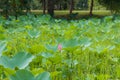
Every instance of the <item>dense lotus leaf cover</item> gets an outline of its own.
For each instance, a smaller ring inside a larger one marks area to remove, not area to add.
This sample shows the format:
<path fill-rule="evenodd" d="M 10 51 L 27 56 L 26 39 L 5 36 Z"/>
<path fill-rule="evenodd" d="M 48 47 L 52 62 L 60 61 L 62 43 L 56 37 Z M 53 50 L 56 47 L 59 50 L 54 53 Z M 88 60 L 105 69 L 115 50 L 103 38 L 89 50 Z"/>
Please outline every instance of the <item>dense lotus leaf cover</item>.
<path fill-rule="evenodd" d="M 54 19 L 49 16 L 50 15 L 39 16 L 35 17 L 31 15 L 28 16 L 20 16 L 16 21 L 13 16 L 12 18 L 11 16 L 11 20 L 5 20 L 5 19 L 1 17 L 0 20 L 0 80 L 49 80 L 51 77 L 51 80 L 119 80 L 120 78 L 120 33 L 120 16 L 107 16 L 103 18 L 96 18 L 84 19 L 76 20 Z"/>

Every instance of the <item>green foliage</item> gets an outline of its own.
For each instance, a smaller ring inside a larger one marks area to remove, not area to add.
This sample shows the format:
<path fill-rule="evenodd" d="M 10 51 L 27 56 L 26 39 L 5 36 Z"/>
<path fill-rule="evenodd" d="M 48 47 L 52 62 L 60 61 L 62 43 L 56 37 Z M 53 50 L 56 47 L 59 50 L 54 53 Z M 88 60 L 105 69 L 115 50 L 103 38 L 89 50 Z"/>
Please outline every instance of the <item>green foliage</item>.
<path fill-rule="evenodd" d="M 106 9 L 110 9 L 113 13 L 120 13 L 120 8 L 119 4 L 120 6 L 120 1 L 118 0 L 98 0 L 100 4 L 101 4 L 106 7 L 108 8 Z"/>
<path fill-rule="evenodd" d="M 6 42 L 2 41 L 0 43 L 0 58 L 2 56 L 2 52 L 3 52 L 6 46 Z"/>
<path fill-rule="evenodd" d="M 15 73 L 17 74 L 12 75 L 10 78 L 10 80 L 22 80 L 20 79 L 27 80 L 52 80 L 50 78 L 50 74 L 47 72 L 42 73 L 37 76 L 36 75 L 36 79 L 33 75 L 33 74 L 26 70 L 20 70 Z"/>
<path fill-rule="evenodd" d="M 28 65 L 32 60 L 32 59 L 35 57 L 30 54 L 23 52 L 19 52 L 21 53 L 17 53 L 14 57 L 13 56 L 11 60 L 9 57 L 5 56 L 1 56 L 0 59 L 0 64 L 4 66 L 6 68 L 8 68 L 15 69 L 16 67 L 20 69 L 23 69 L 28 66 Z"/>
<path fill-rule="evenodd" d="M 88 9 L 88 0 L 78 0 L 77 5 L 76 3 L 76 8 L 81 9 Z"/>
<path fill-rule="evenodd" d="M 14 15 L 16 18 L 17 20 L 17 16 L 22 13 L 22 10 L 26 10 L 26 12 L 29 12 L 30 10 L 30 5 L 32 1 L 33 0 L 6 0 L 2 1 L 0 0 L 0 5 L 1 3 L 0 7 L 3 11 L 3 15 L 8 19 L 9 19 L 9 15 Z"/>
<path fill-rule="evenodd" d="M 34 29 L 35 30 L 28 30 L 28 34 L 31 38 L 35 38 L 39 37 L 40 32 Z"/>
<path fill-rule="evenodd" d="M 25 80 L 43 80 L 50 80 L 50 76 L 52 80 L 87 80 L 98 80 L 119 79 L 120 77 L 120 70 L 119 72 L 120 66 L 120 54 L 119 50 L 120 46 L 120 33 L 119 35 L 120 29 L 120 16 L 105 16 L 107 17 L 101 19 L 93 18 L 87 20 L 83 19 L 79 20 L 68 20 L 70 21 L 59 19 L 52 19 L 49 15 L 43 16 L 39 16 L 35 18 L 31 15 L 27 16 L 22 16 L 17 19 L 19 20 L 14 20 L 13 16 L 11 21 L 6 20 L 2 17 L 0 21 L 1 28 L 0 26 L 0 31 L 3 36 L 6 38 L 1 38 L 2 36 L 0 36 L 0 78 L 2 80 Z M 59 44 L 61 49 L 58 48 Z M 10 24 L 5 24 L 8 23 Z"/>

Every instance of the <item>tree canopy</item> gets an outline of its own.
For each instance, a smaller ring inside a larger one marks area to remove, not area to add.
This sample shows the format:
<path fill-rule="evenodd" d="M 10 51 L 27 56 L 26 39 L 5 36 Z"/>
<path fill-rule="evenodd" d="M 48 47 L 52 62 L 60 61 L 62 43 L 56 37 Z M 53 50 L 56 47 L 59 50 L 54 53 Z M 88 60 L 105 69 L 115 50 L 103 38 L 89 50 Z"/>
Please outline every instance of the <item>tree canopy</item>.
<path fill-rule="evenodd" d="M 48 15 L 49 13 L 52 17 L 54 15 L 54 11 L 55 9 L 62 10 L 69 10 L 69 13 L 72 14 L 72 11 L 77 9 L 78 10 L 90 10 L 90 15 L 92 15 L 92 12 L 93 10 L 96 6 L 95 5 L 97 1 L 100 5 L 102 5 L 107 8 L 107 9 L 112 11 L 114 13 L 119 13 L 120 11 L 120 0 L 59 0 L 61 1 L 55 0 L 0 0 L 0 9 L 6 18 L 10 15 L 14 15 L 16 18 L 17 20 L 17 16 L 24 11 L 27 13 L 31 11 L 30 10 L 36 9 L 38 10 L 43 9 L 43 14 L 47 13 L 45 12 L 47 9 Z"/>
<path fill-rule="evenodd" d="M 112 11 L 114 13 L 119 13 L 120 11 L 120 0 L 98 0 L 99 3 L 104 6 L 108 9 Z"/>

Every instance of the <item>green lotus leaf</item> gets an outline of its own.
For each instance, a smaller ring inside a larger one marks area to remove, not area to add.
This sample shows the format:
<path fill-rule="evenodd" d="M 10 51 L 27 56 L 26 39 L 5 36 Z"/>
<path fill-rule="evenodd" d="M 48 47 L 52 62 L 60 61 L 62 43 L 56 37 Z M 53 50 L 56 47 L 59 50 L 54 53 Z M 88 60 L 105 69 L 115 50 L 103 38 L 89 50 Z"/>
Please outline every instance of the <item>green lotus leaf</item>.
<path fill-rule="evenodd" d="M 71 40 L 67 40 L 62 43 L 63 47 L 64 48 L 71 47 L 75 47 L 79 45 L 78 40 L 76 39 L 69 39 Z"/>
<path fill-rule="evenodd" d="M 53 57 L 53 54 L 45 52 L 41 53 L 41 56 L 45 58 L 48 58 Z"/>
<path fill-rule="evenodd" d="M 66 40 L 61 43 L 63 49 L 65 49 L 67 51 L 71 51 L 71 52 L 75 50 L 79 45 L 79 43 L 77 39 L 69 39 L 71 40 Z"/>
<path fill-rule="evenodd" d="M 3 41 L 1 42 L 0 43 L 0 56 L 2 56 L 2 53 L 5 48 L 7 44 Z"/>
<path fill-rule="evenodd" d="M 81 46 L 87 47 L 91 45 L 91 42 L 89 38 L 86 37 L 81 39 L 80 40 L 79 42 Z"/>
<path fill-rule="evenodd" d="M 99 45 L 93 48 L 89 48 L 91 51 L 96 52 L 99 54 L 108 52 L 110 50 L 109 46 Z"/>
<path fill-rule="evenodd" d="M 46 45 L 47 50 L 51 50 L 55 52 L 58 50 L 57 45 L 51 46 L 53 45 Z"/>
<path fill-rule="evenodd" d="M 38 75 L 35 80 L 51 80 L 50 75 L 50 73 L 48 72 L 43 72 L 43 73 Z"/>
<path fill-rule="evenodd" d="M 108 16 L 104 18 L 104 22 L 107 22 L 105 23 L 110 22 L 113 20 L 113 16 Z"/>
<path fill-rule="evenodd" d="M 120 38 L 116 39 L 112 41 L 117 45 L 119 45 L 120 43 Z"/>
<path fill-rule="evenodd" d="M 0 61 L 0 65 L 2 65 L 6 68 L 10 68 L 13 69 L 17 67 L 20 69 L 25 69 L 23 68 L 27 67 L 34 57 L 35 56 L 33 56 L 30 54 L 23 52 L 19 52 L 21 53 L 16 54 L 14 57 L 10 58 L 6 56 L 1 56 Z"/>
<path fill-rule="evenodd" d="M 19 70 L 15 73 L 17 74 L 12 75 L 11 77 L 10 75 L 10 80 L 51 80 L 50 77 L 50 76 L 49 72 L 44 72 L 40 74 L 36 77 L 34 77 L 34 75 L 30 72 L 27 70 Z"/>
<path fill-rule="evenodd" d="M 38 38 L 40 36 L 40 32 L 38 30 L 34 29 L 35 30 L 28 30 L 28 35 L 32 38 Z"/>
<path fill-rule="evenodd" d="M 17 74 L 15 74 L 11 76 L 10 75 L 10 80 L 35 80 L 34 76 L 33 75 L 33 74 L 26 70 L 20 70 L 15 73 Z"/>

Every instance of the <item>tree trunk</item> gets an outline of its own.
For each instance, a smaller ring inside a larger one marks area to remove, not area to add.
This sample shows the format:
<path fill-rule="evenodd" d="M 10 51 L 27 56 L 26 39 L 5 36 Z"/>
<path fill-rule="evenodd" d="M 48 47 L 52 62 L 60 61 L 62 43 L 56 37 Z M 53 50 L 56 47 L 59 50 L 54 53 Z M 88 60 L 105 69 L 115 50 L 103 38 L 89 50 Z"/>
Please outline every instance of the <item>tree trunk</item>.
<path fill-rule="evenodd" d="M 93 14 L 93 10 L 94 4 L 94 0 L 91 0 L 90 11 L 90 16 L 94 15 Z"/>
<path fill-rule="evenodd" d="M 17 10 L 17 8 L 18 10 L 17 5 L 15 0 L 13 0 L 12 8 L 13 6 L 12 10 L 13 8 L 13 13 L 15 17 L 16 21 L 18 17 L 17 12 L 18 14 Z"/>
<path fill-rule="evenodd" d="M 62 6 L 60 2 L 59 6 L 59 10 L 62 10 Z"/>
<path fill-rule="evenodd" d="M 5 4 L 5 10 L 2 11 L 5 12 L 5 18 L 8 19 L 9 17 L 9 13 L 8 15 L 9 11 L 8 10 L 9 4 L 8 0 L 6 0 L 4 4 Z"/>
<path fill-rule="evenodd" d="M 46 14 L 45 9 L 46 11 L 46 0 L 43 0 L 43 14 Z"/>
<path fill-rule="evenodd" d="M 5 13 L 5 18 L 8 19 L 9 15 L 8 14 L 8 10 L 6 8 Z"/>
<path fill-rule="evenodd" d="M 18 13 L 16 9 L 15 11 L 15 18 L 17 21 L 18 17 Z"/>
<path fill-rule="evenodd" d="M 47 5 L 48 9 L 48 14 L 50 14 L 53 18 L 54 14 L 54 1 L 52 0 L 48 0 L 48 7 Z"/>
<path fill-rule="evenodd" d="M 66 10 L 67 8 L 67 3 L 64 3 L 63 5 L 63 9 Z"/>
<path fill-rule="evenodd" d="M 70 13 L 71 15 L 73 10 L 74 4 L 73 0 L 70 0 Z"/>

